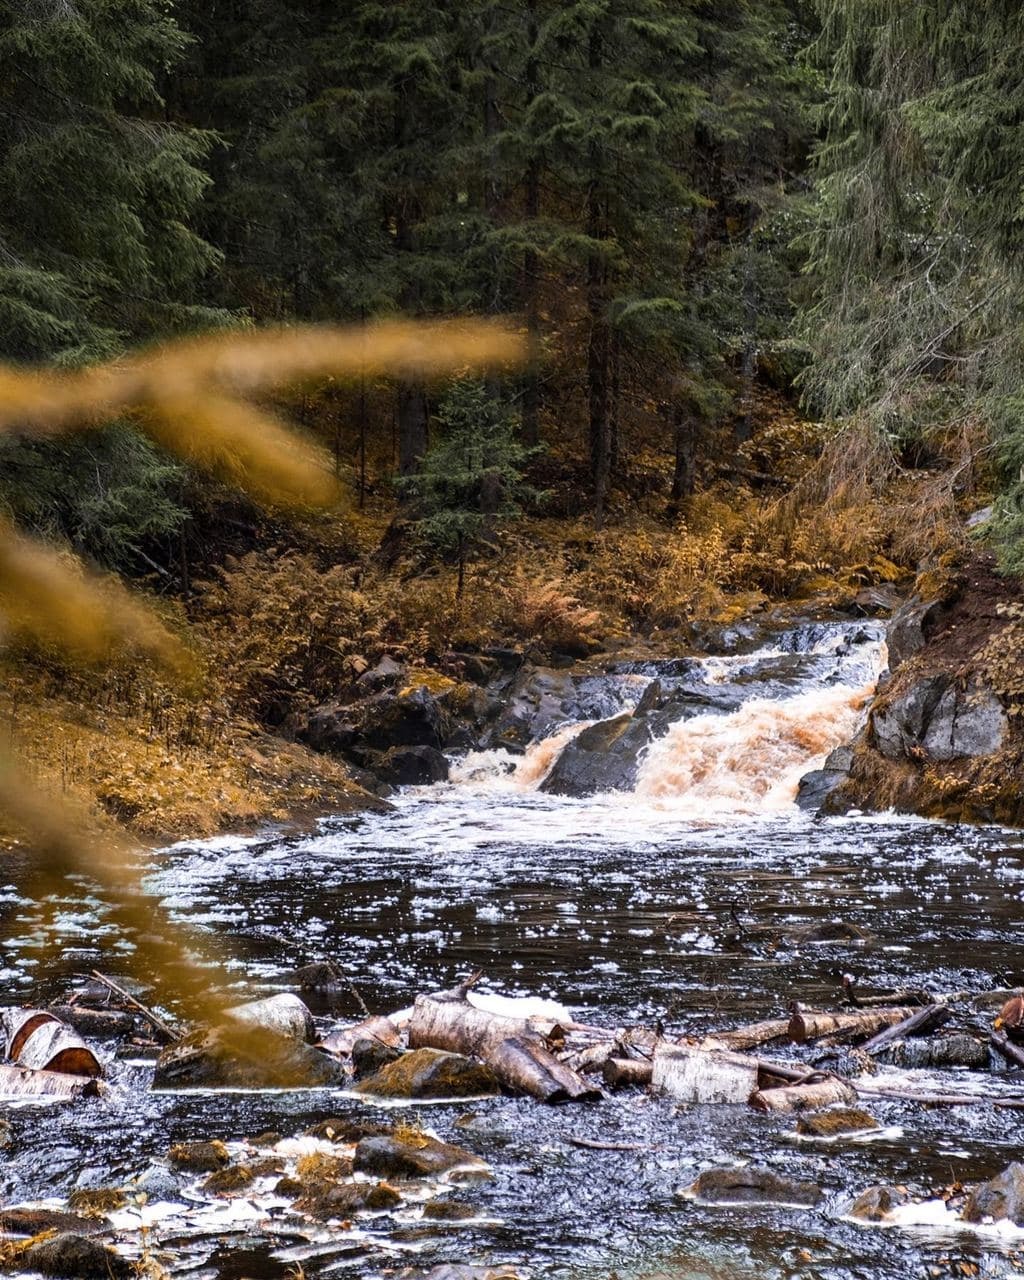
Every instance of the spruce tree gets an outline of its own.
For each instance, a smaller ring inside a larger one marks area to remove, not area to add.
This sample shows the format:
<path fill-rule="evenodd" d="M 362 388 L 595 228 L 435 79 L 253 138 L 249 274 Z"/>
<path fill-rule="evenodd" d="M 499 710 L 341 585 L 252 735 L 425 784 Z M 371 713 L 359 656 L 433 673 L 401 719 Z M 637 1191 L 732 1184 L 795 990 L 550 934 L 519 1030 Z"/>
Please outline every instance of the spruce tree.
<path fill-rule="evenodd" d="M 73 5 L 0 5 L 0 358 L 71 365 L 112 355 L 129 344 L 170 332 L 222 321 L 222 315 L 202 305 L 199 285 L 220 257 L 192 228 L 194 213 L 208 183 L 203 167 L 212 139 L 166 120 L 161 84 L 184 53 L 188 41 L 160 0 L 79 0 Z M 173 533 L 185 517 L 180 498 L 184 472 L 124 426 L 54 444 L 6 439 L 0 449 L 0 499 L 9 514 L 44 532 L 67 536 L 80 548 L 107 562 L 138 569 L 146 559 L 141 543 Z"/>

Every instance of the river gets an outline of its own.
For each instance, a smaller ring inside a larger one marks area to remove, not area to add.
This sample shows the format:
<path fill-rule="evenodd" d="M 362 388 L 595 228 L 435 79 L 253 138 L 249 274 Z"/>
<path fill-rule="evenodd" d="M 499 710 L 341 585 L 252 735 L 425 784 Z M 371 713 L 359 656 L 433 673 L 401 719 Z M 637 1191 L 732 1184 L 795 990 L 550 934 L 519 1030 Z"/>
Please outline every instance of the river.
<path fill-rule="evenodd" d="M 385 1012 L 480 968 L 488 991 L 558 998 L 581 1020 L 612 1026 L 659 1022 L 672 1034 L 706 1031 L 784 1013 L 791 1000 L 834 1008 L 844 971 L 864 987 L 984 991 L 1024 983 L 1020 928 L 1024 893 L 1024 842 L 1018 833 L 869 816 L 821 819 L 801 813 L 793 803 L 798 778 L 854 732 L 884 657 L 878 628 L 837 624 L 792 630 L 759 647 L 686 664 L 620 666 L 605 675 L 608 715 L 635 704 L 655 677 L 739 691 L 737 707 L 684 718 L 645 753 L 634 790 L 577 799 L 545 794 L 538 785 L 580 725 L 565 724 L 520 757 L 492 751 L 459 760 L 448 785 L 402 792 L 390 813 L 324 820 L 312 835 L 225 838 L 177 845 L 147 860 L 145 884 L 177 919 L 216 936 L 232 956 L 225 979 L 241 999 L 282 988 L 293 969 L 316 960 L 339 961 L 371 1010 Z M 519 1098 L 418 1108 L 419 1121 L 489 1161 L 494 1177 L 457 1189 L 478 1215 L 458 1225 L 427 1222 L 415 1205 L 343 1228 L 312 1228 L 267 1195 L 217 1202 L 186 1186 L 165 1218 L 154 1212 L 149 1241 L 175 1276 L 272 1279 L 290 1274 L 380 1276 L 424 1272 L 441 1263 L 507 1264 L 532 1277 L 824 1278 L 839 1280 L 958 1274 L 1013 1275 L 1024 1234 L 964 1231 L 931 1206 L 916 1224 L 870 1229 L 843 1218 L 851 1196 L 876 1183 L 905 1184 L 923 1200 L 946 1185 L 989 1177 L 1018 1156 L 1024 1127 L 1020 1112 L 873 1103 L 877 1134 L 831 1144 L 796 1139 L 792 1117 L 764 1117 L 741 1107 L 684 1107 L 637 1092 L 592 1105 L 549 1109 Z M 171 1142 L 197 1137 L 239 1141 L 270 1129 L 289 1139 L 328 1115 L 380 1115 L 380 1109 L 331 1092 L 153 1094 L 148 1063 L 130 1059 L 111 1063 L 113 1090 L 105 1101 L 48 1107 L 0 1104 L 15 1130 L 13 1147 L 0 1164 L 0 1202 L 62 1205 L 72 1187 L 122 1184 L 160 1165 Z M 25 900 L 17 861 L 0 889 L 6 1003 L 42 1003 L 65 990 L 71 975 L 97 967 L 124 973 L 134 942 L 113 930 L 92 887 L 73 884 L 48 904 Z M 703 1168 L 747 1161 L 821 1183 L 827 1195 L 820 1209 L 709 1207 L 675 1195 Z M 985 1094 L 1012 1087 L 1005 1073 L 891 1071 L 895 1083 Z M 314 1007 L 325 1029 L 359 1018 L 356 996 L 346 990 Z M 806 927 L 842 919 L 863 936 L 841 942 L 808 942 Z M 638 1151 L 591 1151 L 565 1143 L 568 1136 L 638 1145 Z M 118 1219 L 124 1242 L 137 1241 L 128 1210 Z"/>

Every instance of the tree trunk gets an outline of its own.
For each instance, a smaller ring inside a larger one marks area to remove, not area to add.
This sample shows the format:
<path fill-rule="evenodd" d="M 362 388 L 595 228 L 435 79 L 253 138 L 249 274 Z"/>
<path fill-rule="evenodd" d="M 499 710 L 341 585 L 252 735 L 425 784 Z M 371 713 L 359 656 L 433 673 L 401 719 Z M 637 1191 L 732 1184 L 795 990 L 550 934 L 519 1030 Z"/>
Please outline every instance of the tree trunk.
<path fill-rule="evenodd" d="M 610 450 L 611 416 L 610 380 L 611 336 L 608 310 L 608 266 L 602 251 L 592 247 L 588 260 L 587 275 L 587 304 L 590 329 L 588 349 L 589 424 L 591 472 L 594 489 L 594 525 L 599 532 L 603 526 L 610 479 Z M 607 233 L 605 209 L 600 193 L 602 164 L 598 144 L 594 141 L 589 149 L 590 183 L 587 200 L 587 235 L 596 244 L 603 242 Z M 588 61 L 591 71 L 601 71 L 604 60 L 604 40 L 600 22 L 591 32 Z"/>
<path fill-rule="evenodd" d="M 918 1011 L 909 1008 L 869 1009 L 852 1013 L 834 1014 L 815 1012 L 803 1009 L 797 1006 L 792 1015 L 789 1026 L 789 1036 L 796 1044 L 827 1039 L 830 1043 L 844 1043 L 868 1040 L 882 1030 L 903 1022 Z"/>
<path fill-rule="evenodd" d="M 540 375 L 541 333 L 539 294 L 540 290 L 540 258 L 533 248 L 527 248 L 523 255 L 521 292 L 526 319 L 527 339 L 526 365 L 522 404 L 521 432 L 525 443 L 532 447 L 539 443 L 541 398 Z M 530 53 L 526 68 L 527 99 L 530 107 L 539 95 L 539 66 L 536 55 L 536 46 L 540 35 L 536 0 L 528 0 L 527 40 Z M 536 154 L 531 154 L 526 167 L 524 213 L 527 222 L 535 225 L 540 215 L 540 162 Z"/>
<path fill-rule="evenodd" d="M 404 477 L 417 474 L 428 445 L 428 404 L 425 384 L 421 380 L 400 382 L 397 391 L 397 414 L 399 474 Z"/>
<path fill-rule="evenodd" d="M 791 1113 L 818 1110 L 834 1105 L 850 1105 L 857 1102 L 858 1094 L 850 1084 L 837 1077 L 815 1083 L 789 1086 L 756 1091 L 750 1098 L 750 1105 L 759 1111 Z"/>
<path fill-rule="evenodd" d="M 694 493 L 696 478 L 697 433 L 695 422 L 682 406 L 675 406 L 672 411 L 673 416 L 674 465 L 671 498 L 673 509 L 677 509 L 680 502 Z"/>

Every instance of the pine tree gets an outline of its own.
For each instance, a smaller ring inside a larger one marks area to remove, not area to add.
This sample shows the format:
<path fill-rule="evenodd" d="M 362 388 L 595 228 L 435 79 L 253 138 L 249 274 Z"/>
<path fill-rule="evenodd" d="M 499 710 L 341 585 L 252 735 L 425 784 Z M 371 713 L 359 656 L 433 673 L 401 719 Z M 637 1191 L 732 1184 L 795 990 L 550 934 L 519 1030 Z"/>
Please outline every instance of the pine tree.
<path fill-rule="evenodd" d="M 190 225 L 208 181 L 203 168 L 213 139 L 165 120 L 160 83 L 185 52 L 186 38 L 160 0 L 79 0 L 73 5 L 5 5 L 0 8 L 0 358 L 72 365 L 119 352 L 128 344 L 169 332 L 223 321 L 222 314 L 201 305 L 199 284 L 220 258 Z M 116 426 L 104 432 L 51 444 L 7 438 L 0 449 L 0 495 L 8 513 L 39 530 L 68 537 L 82 550 L 125 567 L 141 568 L 141 544 L 176 531 L 185 515 L 180 499 L 184 471 L 127 428 Z"/>
<path fill-rule="evenodd" d="M 192 305 L 194 283 L 217 262 L 217 253 L 188 227 L 207 182 L 203 167 L 211 139 L 162 120 L 158 80 L 182 55 L 186 40 L 163 5 L 153 0 L 116 4 L 108 0 L 81 0 L 73 6 L 4 6 L 0 19 L 0 354 L 18 360 L 54 359 L 67 363 L 111 354 L 125 342 L 211 318 Z"/>
<path fill-rule="evenodd" d="M 454 557 L 458 571 L 456 598 L 461 599 L 464 589 L 467 557 L 494 532 L 500 523 L 520 514 L 522 503 L 538 496 L 525 482 L 522 470 L 530 454 L 517 438 L 515 415 L 498 401 L 483 382 L 465 379 L 451 385 L 438 410 L 439 436 L 428 451 L 419 472 L 401 482 L 406 493 L 415 503 L 417 532 L 424 543 L 437 552 Z"/>
<path fill-rule="evenodd" d="M 929 430 L 980 419 L 994 426 L 1008 466 L 1009 491 L 1003 506 L 1001 532 L 1012 548 L 1024 541 L 1019 465 L 1024 459 L 1020 386 L 1022 374 L 1020 171 L 1024 94 L 1018 71 L 1024 46 L 1024 11 L 1005 0 L 981 7 L 957 0 L 938 6 L 895 6 L 878 0 L 856 5 L 846 0 L 819 0 L 824 29 L 816 54 L 831 76 L 827 131 L 817 159 L 820 182 L 819 211 L 810 249 L 819 300 L 805 317 L 805 331 L 817 357 L 805 383 L 812 402 L 831 415 L 866 414 L 898 449 Z"/>

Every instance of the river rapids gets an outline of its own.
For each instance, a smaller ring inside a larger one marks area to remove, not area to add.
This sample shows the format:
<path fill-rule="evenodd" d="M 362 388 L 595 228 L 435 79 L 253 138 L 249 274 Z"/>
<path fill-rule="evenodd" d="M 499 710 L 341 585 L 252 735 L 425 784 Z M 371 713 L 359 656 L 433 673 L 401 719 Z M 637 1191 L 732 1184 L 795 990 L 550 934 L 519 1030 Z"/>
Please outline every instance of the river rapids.
<path fill-rule="evenodd" d="M 292 970 L 318 960 L 338 962 L 373 1012 L 389 1012 L 478 968 L 489 992 L 557 998 L 583 1023 L 663 1025 L 668 1035 L 694 1034 L 784 1014 L 791 1000 L 835 1008 L 843 972 L 866 988 L 922 988 L 936 993 L 1003 989 L 1023 982 L 1024 841 L 1018 833 L 879 816 L 809 817 L 794 805 L 798 780 L 856 732 L 885 658 L 880 628 L 839 622 L 793 628 L 756 647 L 683 663 L 625 664 L 600 676 L 601 697 L 519 755 L 490 750 L 455 760 L 449 784 L 399 793 L 391 812 L 323 820 L 313 834 L 190 841 L 146 857 L 144 885 L 177 921 L 218 938 L 231 958 L 220 980 L 241 1000 L 286 988 Z M 792 1117 L 758 1115 L 742 1107 L 689 1107 L 628 1091 L 595 1105 L 555 1108 L 512 1098 L 416 1108 L 419 1123 L 487 1160 L 494 1176 L 456 1189 L 476 1214 L 462 1222 L 429 1221 L 416 1203 L 343 1226 L 303 1226 L 270 1194 L 218 1200 L 189 1185 L 167 1188 L 115 1217 L 126 1253 L 138 1248 L 138 1226 L 171 1275 L 206 1280 L 277 1280 L 288 1275 L 378 1277 L 425 1274 L 444 1262 L 514 1268 L 521 1277 L 751 1280 L 1020 1274 L 1024 1232 L 967 1230 L 933 1198 L 940 1188 L 990 1177 L 1020 1155 L 1024 1112 L 967 1107 L 931 1109 L 888 1100 L 870 1105 L 881 1127 L 870 1136 L 827 1143 L 797 1139 Z M 14 1137 L 0 1160 L 0 1204 L 64 1205 L 72 1188 L 120 1185 L 162 1169 L 171 1142 L 218 1137 L 230 1144 L 273 1130 L 286 1143 L 326 1116 L 381 1116 L 381 1108 L 334 1092 L 150 1093 L 151 1063 L 124 1057 L 110 1064 L 111 1092 L 105 1100 L 44 1106 L 0 1102 Z M 98 967 L 115 974 L 145 967 L 145 942 L 118 933 L 94 885 L 71 882 L 45 903 L 24 896 L 29 867 L 15 858 L 0 874 L 0 975 L 7 1003 L 42 1004 L 63 994 L 74 976 Z M 680 720 L 645 751 L 633 790 L 571 799 L 539 789 L 561 753 L 589 722 L 635 707 L 653 679 L 737 692 L 733 706 Z M 701 1170 L 750 1162 L 820 1184 L 827 1194 L 820 1208 L 713 1207 L 676 1196 Z M 844 1217 L 853 1195 L 879 1182 L 907 1186 L 921 1205 L 894 1224 L 868 1228 Z M 983 1095 L 1014 1088 L 1011 1075 L 888 1070 L 893 1084 Z M 356 993 L 344 986 L 313 1009 L 325 1031 L 360 1017 Z M 854 941 L 809 943 L 806 927 L 841 919 L 862 935 Z M 588 1151 L 566 1142 L 573 1136 L 637 1149 Z"/>

